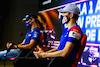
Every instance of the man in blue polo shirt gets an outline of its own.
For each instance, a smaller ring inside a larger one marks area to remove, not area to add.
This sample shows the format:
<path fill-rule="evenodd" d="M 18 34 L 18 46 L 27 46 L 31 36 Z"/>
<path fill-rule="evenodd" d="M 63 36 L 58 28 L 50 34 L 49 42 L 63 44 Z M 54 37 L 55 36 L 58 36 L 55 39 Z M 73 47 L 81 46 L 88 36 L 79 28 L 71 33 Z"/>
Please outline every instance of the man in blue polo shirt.
<path fill-rule="evenodd" d="M 74 4 L 67 4 L 63 9 L 57 10 L 62 13 L 63 18 L 62 20 L 62 24 L 67 24 L 67 28 L 65 28 L 60 39 L 60 45 L 58 46 L 59 47 L 46 52 L 41 51 L 41 53 L 39 52 L 33 52 L 36 57 L 39 58 L 45 58 L 50 57 L 55 58 L 49 63 L 48 67 L 58 67 L 56 66 L 61 67 L 71 67 L 71 64 L 73 64 L 75 60 L 77 52 L 78 52 L 79 48 L 79 47 L 81 44 L 81 38 L 83 33 L 82 32 L 79 26 L 77 25 L 76 20 L 78 19 L 80 11 L 78 7 Z"/>
<path fill-rule="evenodd" d="M 19 48 L 17 49 L 11 49 L 10 53 L 9 51 L 8 54 L 7 51 L 8 50 L 2 51 L 0 53 L 0 58 L 2 59 L 5 54 L 7 53 L 7 55 L 6 56 L 7 59 L 12 58 L 18 56 L 19 52 L 20 54 L 20 49 L 31 49 L 36 46 L 36 45 L 38 42 L 40 38 L 41 33 L 40 32 L 39 28 L 37 26 L 37 17 L 35 15 L 31 14 L 28 14 L 24 17 L 26 18 L 23 18 L 22 22 L 24 22 L 27 28 L 31 28 L 30 29 L 27 33 L 25 38 L 22 43 L 21 43 L 17 45 L 13 45 L 14 48 Z M 13 43 L 7 43 L 7 48 L 9 48 L 12 44 Z M 26 53 L 28 52 L 23 52 Z"/>

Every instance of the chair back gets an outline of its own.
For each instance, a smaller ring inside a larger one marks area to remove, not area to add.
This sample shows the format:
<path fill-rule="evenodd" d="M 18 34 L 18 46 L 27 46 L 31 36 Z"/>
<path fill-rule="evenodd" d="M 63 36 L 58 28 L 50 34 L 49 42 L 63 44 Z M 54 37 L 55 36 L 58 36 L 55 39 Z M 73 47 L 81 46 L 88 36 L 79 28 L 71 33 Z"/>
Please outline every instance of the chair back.
<path fill-rule="evenodd" d="M 41 33 L 40 38 L 40 42 L 39 40 L 38 46 L 42 47 L 43 45 L 44 34 Z"/>
<path fill-rule="evenodd" d="M 72 67 L 77 67 L 77 66 L 79 59 L 80 59 L 85 47 L 87 39 L 87 35 L 85 34 L 83 34 L 83 36 L 81 40 L 81 45 L 77 54 L 76 57 L 74 64 L 72 64 Z"/>

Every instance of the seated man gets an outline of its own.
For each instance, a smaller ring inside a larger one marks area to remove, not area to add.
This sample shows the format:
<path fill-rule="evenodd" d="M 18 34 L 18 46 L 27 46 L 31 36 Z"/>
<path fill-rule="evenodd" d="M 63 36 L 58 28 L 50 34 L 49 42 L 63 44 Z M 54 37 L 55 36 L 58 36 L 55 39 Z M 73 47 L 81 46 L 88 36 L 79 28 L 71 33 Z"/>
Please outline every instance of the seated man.
<path fill-rule="evenodd" d="M 13 45 L 14 48 L 19 48 L 17 49 L 12 50 L 9 52 L 8 53 L 7 52 L 7 50 L 3 51 L 0 52 L 0 58 L 2 59 L 6 53 L 7 53 L 7 54 L 6 57 L 7 59 L 12 58 L 18 56 L 18 54 L 22 51 L 20 50 L 27 49 L 33 49 L 33 47 L 35 47 L 38 42 L 40 38 L 41 33 L 40 32 L 39 28 L 37 26 L 37 17 L 35 15 L 31 14 L 28 14 L 24 17 L 26 18 L 23 18 L 22 22 L 24 22 L 27 28 L 31 28 L 30 29 L 27 33 L 25 38 L 22 43 L 21 43 L 17 45 Z M 7 43 L 7 48 L 9 48 L 12 44 L 13 43 Z M 28 51 L 26 52 L 23 53 L 28 54 L 26 53 L 30 51 L 25 50 Z"/>
<path fill-rule="evenodd" d="M 76 20 L 78 19 L 80 11 L 78 7 L 76 5 L 72 4 L 68 4 L 62 9 L 57 11 L 61 12 L 63 17 L 62 22 L 63 24 L 67 24 L 67 28 L 65 28 L 60 39 L 60 44 L 57 48 L 53 49 L 50 50 L 45 52 L 41 49 L 42 48 L 37 47 L 41 50 L 38 52 L 33 51 L 33 52 L 37 59 L 32 59 L 26 58 L 20 59 L 22 58 L 18 59 L 21 61 L 17 61 L 15 64 L 14 62 L 14 65 L 16 67 L 22 66 L 21 65 L 25 67 L 26 66 L 30 66 L 28 65 L 32 66 L 33 65 L 35 67 L 72 67 L 70 66 L 74 63 L 76 56 L 76 55 L 79 50 L 79 48 L 81 44 L 81 39 L 83 35 L 83 34 L 79 26 L 77 25 Z M 42 58 L 53 58 L 55 59 L 51 60 L 48 61 Z M 28 64 L 23 64 L 26 63 Z"/>

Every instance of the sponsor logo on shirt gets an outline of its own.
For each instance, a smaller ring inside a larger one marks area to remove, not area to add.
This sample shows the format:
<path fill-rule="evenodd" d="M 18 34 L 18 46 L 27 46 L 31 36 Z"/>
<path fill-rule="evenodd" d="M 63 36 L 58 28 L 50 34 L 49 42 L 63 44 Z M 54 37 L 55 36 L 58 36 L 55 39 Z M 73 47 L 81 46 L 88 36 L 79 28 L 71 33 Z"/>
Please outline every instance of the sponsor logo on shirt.
<path fill-rule="evenodd" d="M 69 33 L 69 37 L 72 37 L 77 39 L 78 41 L 81 37 L 81 34 L 78 33 L 74 31 L 70 31 Z"/>
<path fill-rule="evenodd" d="M 81 37 L 81 31 L 79 27 L 73 27 L 69 32 L 69 37 L 76 38 L 78 41 Z"/>
<path fill-rule="evenodd" d="M 38 32 L 34 32 L 34 37 L 38 37 Z"/>

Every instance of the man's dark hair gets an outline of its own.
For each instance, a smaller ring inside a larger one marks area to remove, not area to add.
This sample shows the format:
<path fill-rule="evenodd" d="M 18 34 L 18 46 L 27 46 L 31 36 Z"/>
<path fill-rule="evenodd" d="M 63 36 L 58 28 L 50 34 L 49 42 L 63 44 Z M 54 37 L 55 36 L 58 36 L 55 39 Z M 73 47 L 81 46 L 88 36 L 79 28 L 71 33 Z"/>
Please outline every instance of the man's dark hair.
<path fill-rule="evenodd" d="M 22 22 L 27 21 L 30 19 L 34 18 L 37 24 L 37 16 L 31 13 L 30 14 L 26 14 L 24 18 L 23 17 Z"/>
<path fill-rule="evenodd" d="M 79 16 L 76 14 L 74 14 L 74 18 L 77 20 Z"/>

